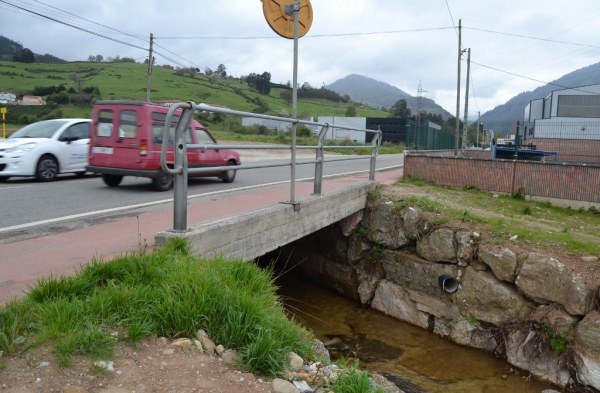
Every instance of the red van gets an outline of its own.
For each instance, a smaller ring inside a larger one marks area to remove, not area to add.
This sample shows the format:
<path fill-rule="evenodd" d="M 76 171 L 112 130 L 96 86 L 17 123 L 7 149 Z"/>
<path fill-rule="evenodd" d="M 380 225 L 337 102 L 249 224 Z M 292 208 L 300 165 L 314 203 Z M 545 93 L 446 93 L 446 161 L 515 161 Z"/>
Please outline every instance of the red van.
<path fill-rule="evenodd" d="M 87 171 L 101 174 L 105 184 L 111 187 L 116 187 L 121 183 L 123 176 L 134 176 L 150 178 L 155 189 L 161 192 L 170 189 L 173 183 L 173 178 L 161 170 L 160 161 L 163 128 L 169 107 L 137 101 L 99 101 L 94 106 L 92 113 L 92 124 L 90 132 L 89 164 L 86 168 Z M 236 151 L 225 149 L 187 149 L 188 168 L 220 166 L 234 166 L 240 164 L 240 157 Z M 217 143 L 204 126 L 193 119 L 186 133 L 186 143 L 208 145 Z M 231 170 L 197 174 L 190 173 L 189 176 L 216 176 L 228 183 L 235 179 L 236 169 Z M 169 141 L 170 146 L 167 152 L 167 163 L 172 165 L 174 160 L 173 141 Z M 170 128 L 174 129 L 177 119 L 176 115 Z"/>

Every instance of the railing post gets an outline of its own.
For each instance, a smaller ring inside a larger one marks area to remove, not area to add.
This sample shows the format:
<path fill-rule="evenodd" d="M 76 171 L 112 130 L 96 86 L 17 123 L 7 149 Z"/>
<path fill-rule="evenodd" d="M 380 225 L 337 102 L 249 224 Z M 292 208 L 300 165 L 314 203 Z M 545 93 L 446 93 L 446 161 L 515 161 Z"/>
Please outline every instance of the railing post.
<path fill-rule="evenodd" d="M 188 172 L 187 149 L 185 135 L 191 121 L 194 112 L 192 103 L 192 109 L 184 109 L 182 113 L 179 121 L 175 129 L 174 148 L 174 166 L 177 170 L 174 175 L 174 220 L 173 227 L 174 231 L 182 232 L 187 230 L 187 205 L 188 183 Z"/>
<path fill-rule="evenodd" d="M 318 195 L 322 194 L 323 168 L 324 154 L 323 150 L 324 146 L 324 139 L 330 125 L 326 124 L 322 126 L 317 139 L 316 159 L 317 163 L 315 165 L 315 174 L 313 194 Z"/>

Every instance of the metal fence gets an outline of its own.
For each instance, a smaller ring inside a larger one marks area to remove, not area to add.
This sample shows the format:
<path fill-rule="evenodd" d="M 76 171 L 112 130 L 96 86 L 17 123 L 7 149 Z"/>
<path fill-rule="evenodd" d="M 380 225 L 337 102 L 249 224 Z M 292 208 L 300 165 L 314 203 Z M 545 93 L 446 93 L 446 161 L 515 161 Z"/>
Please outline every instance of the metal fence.
<path fill-rule="evenodd" d="M 337 146 L 325 145 L 325 137 L 330 128 L 329 123 L 323 123 L 237 111 L 190 102 L 173 104 L 168 112 L 163 131 L 163 143 L 161 153 L 161 167 L 164 173 L 174 175 L 174 231 L 182 232 L 187 230 L 187 209 L 188 173 L 199 173 L 212 172 L 220 170 L 231 170 L 231 166 L 219 166 L 207 168 L 188 168 L 187 161 L 187 149 L 202 149 L 206 150 L 231 149 L 241 150 L 248 149 L 278 150 L 282 149 L 282 145 L 227 145 L 215 144 L 211 145 L 193 144 L 187 144 L 185 140 L 185 133 L 196 111 L 217 113 L 242 117 L 252 117 L 267 120 L 292 123 L 292 141 L 288 148 L 290 152 L 290 161 L 283 163 L 240 165 L 235 167 L 236 170 L 289 166 L 291 170 L 290 177 L 290 204 L 297 204 L 295 195 L 296 165 L 315 165 L 314 194 L 320 195 L 322 190 L 323 172 L 323 166 L 325 162 L 369 159 L 369 180 L 374 181 L 377 154 L 382 138 L 382 131 L 349 127 L 335 126 L 335 128 L 374 134 L 370 144 L 346 146 Z M 320 127 L 316 146 L 297 145 L 295 129 L 299 123 L 313 128 Z M 325 150 L 350 149 L 362 148 L 370 150 L 370 154 L 363 156 L 343 156 L 325 159 L 324 154 Z M 174 148 L 174 163 L 171 168 L 166 161 L 169 137 L 172 121 L 177 111 L 178 122 L 171 140 L 175 141 Z M 315 150 L 315 160 L 296 161 L 296 154 L 297 150 Z"/>
<path fill-rule="evenodd" d="M 453 149 L 455 143 L 454 134 L 438 127 L 433 127 L 428 124 L 419 123 L 411 120 L 408 120 L 406 126 L 406 150 L 440 150 Z"/>

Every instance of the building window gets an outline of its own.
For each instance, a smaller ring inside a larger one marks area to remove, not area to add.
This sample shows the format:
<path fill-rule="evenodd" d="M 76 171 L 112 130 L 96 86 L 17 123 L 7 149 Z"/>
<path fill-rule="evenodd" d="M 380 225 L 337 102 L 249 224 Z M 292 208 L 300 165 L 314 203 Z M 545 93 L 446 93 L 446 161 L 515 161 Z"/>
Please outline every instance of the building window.
<path fill-rule="evenodd" d="M 562 117 L 570 117 L 593 118 L 600 118 L 600 95 L 558 95 L 558 107 L 557 116 Z"/>

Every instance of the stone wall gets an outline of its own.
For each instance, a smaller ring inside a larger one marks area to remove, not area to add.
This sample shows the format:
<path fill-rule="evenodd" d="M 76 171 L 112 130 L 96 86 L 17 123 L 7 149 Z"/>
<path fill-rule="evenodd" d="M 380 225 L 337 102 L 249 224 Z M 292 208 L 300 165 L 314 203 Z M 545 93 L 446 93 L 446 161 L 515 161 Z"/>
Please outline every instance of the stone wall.
<path fill-rule="evenodd" d="M 534 252 L 520 253 L 508 247 L 480 244 L 480 234 L 465 230 L 430 226 L 417 208 L 408 207 L 398 211 L 392 201 L 383 200 L 288 247 L 290 256 L 307 276 L 383 313 L 432 331 L 459 344 L 485 350 L 505 359 L 511 364 L 558 385 L 592 390 L 600 388 L 600 313 L 597 309 L 599 289 L 585 282 L 584 278 L 553 257 Z M 461 284 L 453 294 L 441 289 L 439 282 L 440 275 L 449 275 Z"/>

